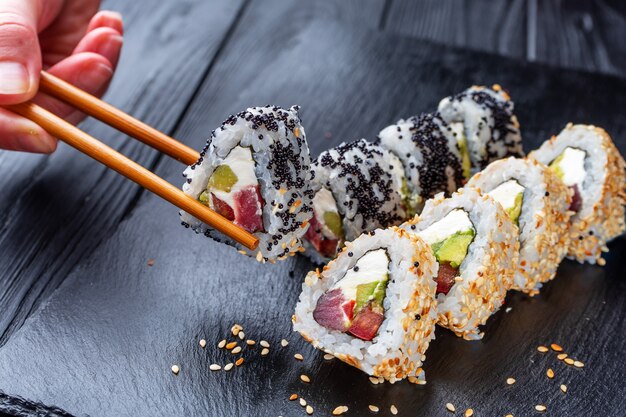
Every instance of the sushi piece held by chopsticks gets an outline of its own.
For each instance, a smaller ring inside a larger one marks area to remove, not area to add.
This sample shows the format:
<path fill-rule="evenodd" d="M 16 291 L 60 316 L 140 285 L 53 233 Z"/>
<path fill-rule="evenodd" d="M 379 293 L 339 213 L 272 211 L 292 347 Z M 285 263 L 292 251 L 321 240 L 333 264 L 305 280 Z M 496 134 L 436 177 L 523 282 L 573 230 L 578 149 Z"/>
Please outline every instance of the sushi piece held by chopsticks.
<path fill-rule="evenodd" d="M 250 108 L 236 115 L 231 116 L 214 131 L 200 155 L 200 159 L 184 171 L 186 181 L 182 187 L 185 193 L 254 235 L 260 240 L 257 250 L 251 250 L 224 236 L 186 212 L 180 212 L 183 225 L 218 241 L 223 241 L 262 262 L 282 260 L 303 250 L 301 239 L 307 229 L 312 216 L 310 180 L 311 176 L 309 151 L 297 106 L 286 109 L 275 106 Z"/>

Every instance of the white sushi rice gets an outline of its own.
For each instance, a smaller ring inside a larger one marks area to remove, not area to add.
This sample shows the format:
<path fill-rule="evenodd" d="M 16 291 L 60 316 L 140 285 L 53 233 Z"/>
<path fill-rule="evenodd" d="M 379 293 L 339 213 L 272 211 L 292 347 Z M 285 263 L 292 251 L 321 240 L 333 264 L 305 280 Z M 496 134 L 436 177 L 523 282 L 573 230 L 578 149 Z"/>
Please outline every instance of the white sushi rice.
<path fill-rule="evenodd" d="M 459 267 L 460 280 L 453 285 L 447 295 L 442 293 L 437 295 L 437 308 L 439 324 L 453 331 L 457 335 L 469 340 L 483 338 L 478 326 L 485 324 L 488 318 L 502 306 L 507 292 L 513 284 L 513 277 L 517 263 L 519 247 L 517 228 L 511 221 L 502 207 L 489 196 L 481 195 L 478 190 L 471 188 L 464 188 L 453 194 L 450 198 L 446 198 L 441 194 L 427 201 L 422 213 L 401 226 L 411 234 L 418 234 L 456 209 L 464 209 L 475 229 L 475 237 L 468 249 L 467 255 Z"/>
<path fill-rule="evenodd" d="M 364 139 L 348 143 L 344 143 L 322 153 L 313 164 L 313 188 L 324 186 L 333 193 L 342 221 L 345 239 L 351 241 L 363 233 L 382 227 L 400 224 L 406 217 L 401 189 L 403 180 L 402 173 L 390 168 L 395 166 L 392 155 L 385 149 Z"/>
<path fill-rule="evenodd" d="M 409 188 L 412 194 L 410 201 L 410 214 L 414 214 L 422 209 L 425 200 L 440 192 L 452 193 L 458 189 L 462 182 L 462 159 L 456 137 L 453 132 L 438 113 L 424 114 L 406 119 L 400 119 L 394 124 L 386 127 L 378 134 L 378 140 L 381 146 L 387 149 L 400 159 L 403 165 Z"/>
<path fill-rule="evenodd" d="M 187 179 L 182 190 L 196 200 L 205 189 L 211 174 L 224 160 L 235 146 L 250 147 L 255 165 L 255 171 L 264 203 L 262 212 L 264 232 L 253 233 L 259 238 L 258 250 L 252 251 L 222 235 L 186 212 L 180 212 L 182 224 L 218 241 L 223 241 L 262 262 L 279 260 L 303 250 L 301 240 L 307 229 L 308 223 L 312 216 L 311 202 L 313 195 L 309 186 L 311 177 L 309 150 L 296 106 L 286 109 L 278 107 L 265 106 L 250 108 L 226 120 L 221 126 L 213 132 L 197 163 L 187 168 L 183 174 Z"/>
<path fill-rule="evenodd" d="M 514 105 L 507 92 L 498 85 L 490 87 L 473 86 L 459 94 L 445 98 L 439 103 L 438 109 L 442 117 L 448 124 L 462 122 L 473 168 L 472 172 L 476 172 L 485 167 L 492 161 L 509 156 L 523 157 L 522 140 L 519 128 L 519 123 L 514 113 Z"/>
<path fill-rule="evenodd" d="M 625 228 L 626 181 L 625 162 L 606 131 L 591 125 L 575 125 L 569 124 L 560 134 L 543 143 L 539 149 L 531 153 L 529 157 L 547 165 L 554 161 L 568 146 L 585 151 L 584 169 L 586 174 L 579 192 L 582 198 L 582 206 L 579 212 L 571 215 L 570 242 L 567 256 L 581 262 L 604 263 L 601 257 L 603 252 L 607 251 L 606 243 L 624 232 Z"/>
<path fill-rule="evenodd" d="M 407 377 L 413 382 L 424 379 L 422 364 L 427 347 L 434 336 L 434 326 L 436 319 L 435 283 L 433 278 L 437 273 L 437 264 L 429 246 L 419 238 L 411 237 L 401 229 L 393 227 L 386 229 L 378 229 L 369 234 L 364 234 L 346 245 L 339 255 L 320 271 L 312 271 L 306 276 L 293 318 L 293 328 L 314 346 L 373 376 L 383 377 L 391 382 Z M 390 259 L 390 274 L 384 301 L 385 317 L 373 341 L 365 341 L 344 333 L 323 327 L 314 320 L 313 315 L 318 299 L 347 273 L 365 253 L 385 247 Z"/>
<path fill-rule="evenodd" d="M 533 295 L 538 293 L 542 283 L 553 279 L 559 265 L 566 253 L 569 239 L 567 231 L 569 218 L 572 213 L 568 210 L 571 200 L 570 191 L 548 167 L 535 161 L 511 157 L 491 163 L 486 169 L 471 178 L 467 186 L 476 188 L 486 194 L 504 182 L 515 179 L 524 189 L 522 208 L 518 219 L 520 247 L 519 263 L 516 270 L 513 288 Z"/>

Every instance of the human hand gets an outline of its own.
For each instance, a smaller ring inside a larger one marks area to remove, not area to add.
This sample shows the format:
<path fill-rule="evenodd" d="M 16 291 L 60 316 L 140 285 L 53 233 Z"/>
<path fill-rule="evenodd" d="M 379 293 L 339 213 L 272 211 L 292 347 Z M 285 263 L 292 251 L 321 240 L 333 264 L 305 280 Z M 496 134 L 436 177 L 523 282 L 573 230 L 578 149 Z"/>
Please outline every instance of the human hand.
<path fill-rule="evenodd" d="M 101 96 L 105 91 L 111 79 L 121 51 L 123 30 L 122 18 L 119 13 L 107 11 L 98 12 L 101 0 L 0 0 L 0 105 L 14 104 L 30 100 L 75 124 L 84 118 L 83 114 L 71 107 L 38 91 L 40 70 L 44 68 L 50 73 L 96 96 Z M 31 152 L 50 153 L 56 149 L 57 140 L 33 122 L 0 107 L 0 148 L 5 149 Z"/>

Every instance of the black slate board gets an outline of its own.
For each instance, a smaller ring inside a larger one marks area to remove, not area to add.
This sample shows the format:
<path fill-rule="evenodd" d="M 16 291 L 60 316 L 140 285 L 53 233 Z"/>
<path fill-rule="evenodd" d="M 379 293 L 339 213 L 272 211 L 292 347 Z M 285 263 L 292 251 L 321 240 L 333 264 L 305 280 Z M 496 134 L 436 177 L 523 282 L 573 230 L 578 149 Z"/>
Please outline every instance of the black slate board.
<path fill-rule="evenodd" d="M 74 415 L 305 415 L 302 407 L 286 399 L 296 391 L 315 408 L 315 415 L 327 415 L 337 405 L 349 405 L 351 415 L 367 415 L 367 404 L 379 405 L 385 416 L 394 403 L 403 415 L 449 415 L 444 404 L 452 401 L 459 410 L 472 407 L 477 415 L 535 415 L 534 404 L 546 404 L 551 415 L 619 415 L 624 411 L 626 370 L 622 356 L 625 347 L 626 283 L 623 276 L 626 242 L 622 237 L 612 244 L 606 268 L 563 262 L 557 279 L 533 299 L 513 292 L 506 303 L 513 311 L 495 314 L 486 327 L 483 341 L 466 342 L 439 328 L 425 363 L 429 384 L 421 388 L 407 383 L 371 385 L 365 375 L 335 360 L 328 362 L 290 330 L 290 319 L 303 275 L 313 266 L 302 256 L 277 265 L 262 265 L 180 227 L 173 207 L 145 193 L 135 209 L 91 256 L 80 263 L 53 296 L 0 350 L 0 411 L 21 409 L 14 396 L 61 408 Z M 345 139 L 374 136 L 383 126 L 409 114 L 433 109 L 440 98 L 474 83 L 500 82 L 512 91 L 529 150 L 571 120 L 605 126 L 626 154 L 626 124 L 621 115 L 626 103 L 626 84 L 621 80 L 522 64 L 489 55 L 461 51 L 373 32 L 348 30 L 335 23 L 318 21 L 239 31 L 197 95 L 182 124 L 181 136 L 198 148 L 204 138 L 227 114 L 258 103 L 299 104 L 314 154 Z M 261 358 L 258 349 L 244 351 L 245 365 L 228 373 L 208 371 L 209 363 L 225 363 L 233 356 L 214 347 L 235 323 L 242 323 L 248 338 L 268 340 L 272 346 L 269 356 Z M 584 369 L 567 368 L 550 354 L 538 354 L 536 345 L 559 342 L 569 354 L 587 363 Z M 172 181 L 180 181 L 180 166 L 171 160 L 158 165 L 157 171 Z M 554 381 L 544 377 L 548 365 L 557 372 Z M 310 385 L 299 381 L 302 372 L 312 377 Z M 181 365 L 178 377 L 169 371 L 171 364 Z M 509 388 L 504 381 L 510 375 L 519 381 Z M 209 341 L 206 350 L 197 346 L 200 337 Z M 243 29 L 255 15 L 251 13 L 239 24 Z M 302 363 L 292 359 L 295 352 L 305 355 Z M 558 390 L 560 382 L 569 386 L 567 395 Z M 282 337 L 291 341 L 286 348 L 279 347 Z M 149 258 L 156 259 L 153 267 L 146 266 Z"/>

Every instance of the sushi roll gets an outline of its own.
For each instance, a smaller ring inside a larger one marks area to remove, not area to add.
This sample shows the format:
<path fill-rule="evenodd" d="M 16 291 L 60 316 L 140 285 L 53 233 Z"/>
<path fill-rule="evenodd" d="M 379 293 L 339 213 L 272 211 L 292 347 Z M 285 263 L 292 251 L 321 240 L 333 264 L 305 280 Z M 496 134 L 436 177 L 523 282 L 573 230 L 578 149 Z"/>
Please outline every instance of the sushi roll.
<path fill-rule="evenodd" d="M 365 372 L 371 376 L 380 377 L 392 382 L 406 378 L 415 383 L 425 382 L 422 365 L 429 343 L 434 337 L 434 326 L 436 321 L 435 278 L 437 271 L 437 264 L 429 246 L 419 238 L 411 236 L 401 229 L 394 227 L 373 231 L 347 243 L 338 256 L 320 271 L 313 271 L 306 276 L 293 318 L 293 328 L 314 346 Z"/>
<path fill-rule="evenodd" d="M 569 124 L 559 135 L 547 141 L 537 150 L 531 153 L 530 157 L 549 166 L 573 193 L 573 198 L 569 208 L 575 213 L 571 216 L 570 238 L 567 256 L 580 262 L 596 263 L 603 265 L 602 252 L 607 250 L 606 243 L 624 232 L 625 228 L 624 222 L 626 198 L 626 183 L 625 162 L 606 131 L 600 128 L 588 125 L 575 125 Z"/>
<path fill-rule="evenodd" d="M 502 207 L 489 196 L 481 195 L 476 189 L 464 188 L 453 194 L 450 198 L 446 198 L 441 194 L 427 201 L 421 214 L 401 226 L 411 234 L 418 236 L 430 245 L 439 265 L 438 273 L 434 278 L 437 284 L 438 323 L 454 332 L 458 336 L 471 340 L 483 338 L 478 326 L 485 324 L 488 318 L 500 308 L 504 301 L 507 291 L 511 288 L 518 258 L 519 246 L 517 229 Z"/>
<path fill-rule="evenodd" d="M 386 149 L 362 139 L 351 143 L 344 143 L 321 154 L 313 164 L 312 198 L 313 214 L 311 225 L 306 234 L 306 253 L 315 261 L 323 263 L 334 257 L 345 240 L 352 240 L 361 234 L 379 228 L 400 224 L 406 217 L 405 202 L 406 198 L 403 190 L 404 174 L 400 161 Z"/>
<path fill-rule="evenodd" d="M 466 186 L 478 188 L 482 193 L 490 195 L 499 202 L 519 229 L 520 251 L 518 266 L 516 270 L 513 289 L 519 290 L 534 295 L 538 293 L 542 283 L 553 279 L 559 265 L 566 253 L 569 240 L 568 223 L 571 213 L 569 209 L 572 200 L 569 190 L 557 176 L 546 166 L 536 161 L 511 157 L 491 163 L 485 170 L 474 175 Z"/>
<path fill-rule="evenodd" d="M 408 204 L 409 214 L 413 215 L 421 209 L 425 200 L 441 192 L 451 194 L 461 186 L 464 178 L 464 166 L 469 177 L 469 160 L 465 161 L 462 156 L 466 154 L 464 142 L 457 140 L 458 136 L 437 113 L 431 114 L 425 113 L 405 120 L 399 120 L 396 124 L 388 126 L 379 133 L 378 143 L 398 157 L 402 163 L 411 197 Z"/>
<path fill-rule="evenodd" d="M 181 224 L 218 241 L 223 241 L 238 248 L 240 252 L 254 257 L 261 262 L 279 260 L 303 250 L 301 240 L 305 233 L 312 215 L 310 180 L 311 176 L 309 150 L 298 113 L 298 106 L 288 109 L 267 106 L 251 108 L 230 117 L 212 134 L 198 161 L 185 170 L 186 183 L 182 186 L 184 192 L 259 238 L 259 248 L 253 252 L 224 236 L 185 212 L 181 212 Z"/>
<path fill-rule="evenodd" d="M 491 87 L 473 86 L 456 95 L 445 98 L 439 103 L 438 109 L 442 117 L 458 135 L 458 140 L 466 142 L 473 173 L 483 169 L 492 161 L 510 156 L 519 157 L 524 157 L 518 119 L 514 113 L 514 105 L 508 93 L 496 84 Z"/>

